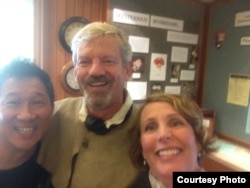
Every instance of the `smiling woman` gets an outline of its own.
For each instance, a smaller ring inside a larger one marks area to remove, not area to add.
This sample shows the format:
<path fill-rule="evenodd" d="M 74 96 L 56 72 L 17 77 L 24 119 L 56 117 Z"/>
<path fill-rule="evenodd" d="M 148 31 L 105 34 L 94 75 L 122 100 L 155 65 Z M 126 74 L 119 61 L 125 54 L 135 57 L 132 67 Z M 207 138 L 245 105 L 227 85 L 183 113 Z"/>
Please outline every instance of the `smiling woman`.
<path fill-rule="evenodd" d="M 34 32 L 33 25 L 33 0 L 0 0 L 0 24 L 1 22 L 0 38 L 1 44 L 0 49 L 1 53 L 0 62 L 0 66 L 12 59 L 16 56 L 23 56 L 33 58 L 33 30 Z"/>
<path fill-rule="evenodd" d="M 144 104 L 142 105 L 134 125 L 134 129 L 131 136 L 130 155 L 131 160 L 135 167 L 146 170 L 140 174 L 134 183 L 130 188 L 149 187 L 173 188 L 173 172 L 200 172 L 204 170 L 200 164 L 201 159 L 216 148 L 212 145 L 215 140 L 212 137 L 208 137 L 206 127 L 203 126 L 203 116 L 200 108 L 195 101 L 187 97 L 180 95 L 174 95 L 162 93 L 153 94 L 146 99 Z"/>

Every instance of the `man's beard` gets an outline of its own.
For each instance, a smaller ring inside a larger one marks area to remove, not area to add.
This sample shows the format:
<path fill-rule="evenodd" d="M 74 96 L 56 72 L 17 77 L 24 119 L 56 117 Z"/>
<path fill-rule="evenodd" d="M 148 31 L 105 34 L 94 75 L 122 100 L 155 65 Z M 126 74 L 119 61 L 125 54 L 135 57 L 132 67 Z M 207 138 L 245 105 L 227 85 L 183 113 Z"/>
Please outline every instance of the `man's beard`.
<path fill-rule="evenodd" d="M 86 89 L 84 92 L 85 100 L 87 105 L 96 110 L 105 108 L 110 105 L 113 95 L 113 89 L 110 84 L 114 83 L 113 82 L 113 79 L 107 76 L 90 76 L 85 80 L 85 84 L 86 86 L 90 85 L 101 84 L 99 83 L 105 84 L 109 84 L 110 88 L 108 90 L 101 92 L 88 92 Z"/>
<path fill-rule="evenodd" d="M 87 106 L 89 106 L 94 109 L 98 110 L 103 109 L 109 106 L 111 102 L 112 98 L 112 91 L 110 90 L 109 89 L 108 93 L 101 92 L 99 93 L 93 93 L 85 92 L 85 95 L 84 95 Z"/>

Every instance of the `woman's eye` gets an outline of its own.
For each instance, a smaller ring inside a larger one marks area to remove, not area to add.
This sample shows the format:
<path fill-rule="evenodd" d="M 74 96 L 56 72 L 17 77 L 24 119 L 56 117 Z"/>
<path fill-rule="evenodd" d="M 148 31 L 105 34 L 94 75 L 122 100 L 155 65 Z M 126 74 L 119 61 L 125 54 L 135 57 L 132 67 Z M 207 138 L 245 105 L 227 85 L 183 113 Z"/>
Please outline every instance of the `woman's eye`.
<path fill-rule="evenodd" d="M 112 62 L 113 61 L 106 60 L 105 63 L 107 64 L 111 64 Z"/>
<path fill-rule="evenodd" d="M 155 130 L 157 127 L 157 125 L 153 123 L 151 123 L 146 125 L 145 124 L 144 131 L 145 132 L 147 132 Z"/>
<path fill-rule="evenodd" d="M 180 126 L 184 125 L 183 124 L 183 122 L 178 120 L 175 120 L 171 122 L 171 126 L 175 127 Z"/>

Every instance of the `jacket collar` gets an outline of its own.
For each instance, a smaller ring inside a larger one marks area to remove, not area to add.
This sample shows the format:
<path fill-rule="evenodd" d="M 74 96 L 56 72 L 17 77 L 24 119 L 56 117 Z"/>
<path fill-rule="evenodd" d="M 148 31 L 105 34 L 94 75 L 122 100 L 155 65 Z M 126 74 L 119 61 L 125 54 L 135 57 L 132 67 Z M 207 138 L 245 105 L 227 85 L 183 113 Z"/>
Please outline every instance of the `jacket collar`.
<path fill-rule="evenodd" d="M 105 121 L 105 124 L 108 129 L 111 125 L 118 125 L 124 121 L 126 115 L 130 109 L 133 103 L 132 99 L 128 91 L 126 90 L 124 91 L 126 98 L 124 103 L 118 112 L 114 114 L 114 116 L 110 119 Z M 85 122 L 86 119 L 88 114 L 85 101 L 83 97 L 83 100 L 81 108 L 79 113 L 79 117 L 80 121 Z"/>

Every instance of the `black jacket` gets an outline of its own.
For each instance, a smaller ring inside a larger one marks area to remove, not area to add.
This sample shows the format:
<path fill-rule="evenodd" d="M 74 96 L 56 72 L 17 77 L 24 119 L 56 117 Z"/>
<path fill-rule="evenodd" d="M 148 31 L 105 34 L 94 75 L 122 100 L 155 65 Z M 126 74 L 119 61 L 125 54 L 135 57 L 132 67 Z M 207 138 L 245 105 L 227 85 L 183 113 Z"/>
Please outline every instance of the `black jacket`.
<path fill-rule="evenodd" d="M 138 175 L 135 180 L 131 185 L 129 188 L 151 188 L 150 182 L 149 179 L 149 172 L 145 170 L 143 171 L 141 171 Z"/>

